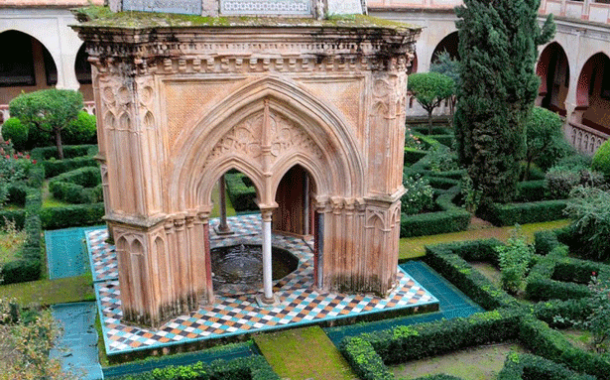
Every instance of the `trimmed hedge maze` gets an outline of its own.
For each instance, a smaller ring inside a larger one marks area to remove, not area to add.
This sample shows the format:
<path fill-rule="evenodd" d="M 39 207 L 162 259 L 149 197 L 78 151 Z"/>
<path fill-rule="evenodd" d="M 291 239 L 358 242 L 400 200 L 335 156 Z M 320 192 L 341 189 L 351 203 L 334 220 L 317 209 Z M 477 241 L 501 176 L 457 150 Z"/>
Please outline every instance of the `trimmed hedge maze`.
<path fill-rule="evenodd" d="M 280 377 L 274 372 L 263 356 L 253 356 L 251 357 L 234 359 L 229 361 L 220 360 L 207 364 L 200 362 L 192 365 L 184 366 L 172 366 L 135 375 L 129 375 L 113 378 L 117 380 L 185 380 L 189 379 L 198 380 L 280 380 Z"/>
<path fill-rule="evenodd" d="M 5 220 L 13 221 L 18 229 L 26 229 L 26 241 L 15 260 L 5 263 L 2 267 L 3 284 L 33 281 L 40 279 L 43 266 L 43 243 L 42 234 L 44 229 L 54 229 L 99 224 L 104 213 L 104 208 L 101 202 L 101 191 L 99 170 L 91 155 L 98 151 L 96 145 L 85 145 L 83 146 L 64 146 L 64 152 L 68 158 L 63 160 L 53 160 L 57 148 L 37 148 L 32 151 L 32 157 L 38 161 L 30 167 L 27 180 L 9 185 L 8 203 L 19 208 L 0 211 L 0 227 L 4 226 Z M 57 174 L 50 182 L 51 191 L 59 199 L 69 202 L 82 203 L 63 207 L 42 208 L 42 189 L 45 178 L 50 177 L 46 169 L 50 167 L 51 173 Z M 88 167 L 78 166 L 85 160 L 89 161 Z M 75 167 L 81 168 L 71 172 L 66 172 Z M 83 154 L 89 155 L 85 157 L 78 157 Z M 92 161 L 96 166 L 89 165 Z"/>
<path fill-rule="evenodd" d="M 527 290 L 528 298 L 535 294 L 543 294 L 545 302 L 529 305 L 520 302 L 492 284 L 488 279 L 470 265 L 468 261 L 485 262 L 498 266 L 498 256 L 494 247 L 503 243 L 494 239 L 447 244 L 428 247 L 424 261 L 488 311 L 467 317 L 408 326 L 402 326 L 346 338 L 341 342 L 341 350 L 360 378 L 366 380 L 389 380 L 395 377 L 387 366 L 448 353 L 475 346 L 512 341 L 518 341 L 536 355 L 511 353 L 507 357 L 502 370 L 497 376 L 497 380 L 537 379 L 606 379 L 610 373 L 610 357 L 575 348 L 561 333 L 554 329 L 570 327 L 577 321 L 584 321 L 591 312 L 586 285 L 593 271 L 605 271 L 610 269 L 607 265 L 567 257 L 567 247 L 558 241 L 556 233 L 543 232 L 536 234 L 536 248 L 535 263 L 528 278 L 528 287 L 537 287 Z M 460 378 L 446 375 L 435 375 L 425 379 L 456 380 Z M 547 290 L 543 292 L 538 291 L 542 286 Z"/>

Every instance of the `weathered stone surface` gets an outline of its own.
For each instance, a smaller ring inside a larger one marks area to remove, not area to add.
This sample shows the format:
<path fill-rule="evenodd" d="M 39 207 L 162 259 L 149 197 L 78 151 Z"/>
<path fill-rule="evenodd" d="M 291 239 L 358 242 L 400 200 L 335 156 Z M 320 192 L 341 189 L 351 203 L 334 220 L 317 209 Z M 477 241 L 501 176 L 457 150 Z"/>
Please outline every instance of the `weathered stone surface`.
<path fill-rule="evenodd" d="M 93 68 L 98 121 L 99 159 L 104 167 L 104 191 L 107 218 L 117 244 L 122 301 L 127 319 L 139 324 L 156 325 L 173 316 L 197 308 L 201 302 L 213 303 L 208 221 L 214 184 L 229 169 L 238 169 L 249 177 L 257 190 L 260 209 L 279 218 L 276 229 L 297 234 L 313 232 L 317 241 L 320 266 L 316 283 L 329 290 L 387 293 L 396 281 L 402 177 L 407 64 L 418 30 L 395 26 L 312 26 L 304 21 L 298 26 L 278 27 L 271 20 L 267 26 L 165 28 L 140 26 L 107 28 L 95 23 L 75 27 L 84 38 Z M 290 171 L 298 188 L 281 183 Z M 312 212 L 289 212 L 307 202 Z"/>

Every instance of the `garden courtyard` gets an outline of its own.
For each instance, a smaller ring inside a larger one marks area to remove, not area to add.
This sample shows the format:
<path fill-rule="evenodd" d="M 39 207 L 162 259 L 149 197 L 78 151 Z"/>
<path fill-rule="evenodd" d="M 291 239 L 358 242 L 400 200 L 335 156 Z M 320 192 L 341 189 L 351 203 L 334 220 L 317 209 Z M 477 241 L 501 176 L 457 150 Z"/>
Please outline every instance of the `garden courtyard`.
<path fill-rule="evenodd" d="M 608 379 L 610 366 L 610 142 L 603 143 L 593 156 L 579 153 L 563 137 L 566 120 L 551 110 L 533 106 L 540 82 L 533 65 L 539 45 L 549 42 L 555 30 L 552 18 L 539 24 L 536 4 L 500 1 L 491 8 L 469 0 L 457 11 L 461 58 L 444 55 L 433 73 L 407 74 L 419 28 L 359 15 L 331 16 L 320 1 L 312 19 L 284 19 L 281 29 L 274 18 L 223 18 L 111 11 L 103 7 L 80 8 L 77 30 L 87 46 L 94 69 L 97 117 L 85 113 L 80 92 L 54 89 L 23 93 L 12 100 L 0 142 L 0 379 L 233 380 L 415 380 L 475 380 Z M 407 114 L 407 92 L 429 113 L 425 120 Z M 456 108 L 450 117 L 433 117 L 433 110 L 443 102 Z M 364 13 L 359 1 L 349 3 Z M 246 37 L 251 45 L 233 41 Z M 243 49 L 254 49 L 246 60 Z"/>

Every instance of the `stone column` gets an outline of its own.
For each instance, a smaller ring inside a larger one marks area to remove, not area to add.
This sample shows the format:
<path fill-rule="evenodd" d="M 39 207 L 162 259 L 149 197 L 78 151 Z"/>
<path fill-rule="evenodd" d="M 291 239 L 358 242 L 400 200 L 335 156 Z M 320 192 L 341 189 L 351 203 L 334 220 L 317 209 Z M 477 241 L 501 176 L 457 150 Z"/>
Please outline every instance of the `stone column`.
<path fill-rule="evenodd" d="M 227 223 L 226 197 L 225 175 L 222 175 L 219 180 L 219 190 L 220 222 L 215 231 L 217 235 L 229 235 L 233 233 Z"/>
<path fill-rule="evenodd" d="M 262 298 L 261 296 L 261 301 L 266 304 L 270 304 L 274 303 L 272 272 L 272 237 L 271 230 L 272 216 L 273 210 L 261 210 L 262 228 L 262 240 L 263 262 L 263 275 L 264 293 Z"/>
<path fill-rule="evenodd" d="M 316 286 L 320 289 L 322 289 L 324 285 L 323 276 L 323 271 L 324 235 L 324 214 L 321 212 L 316 212 L 315 217 L 315 227 L 314 254 L 314 274 L 316 282 Z"/>

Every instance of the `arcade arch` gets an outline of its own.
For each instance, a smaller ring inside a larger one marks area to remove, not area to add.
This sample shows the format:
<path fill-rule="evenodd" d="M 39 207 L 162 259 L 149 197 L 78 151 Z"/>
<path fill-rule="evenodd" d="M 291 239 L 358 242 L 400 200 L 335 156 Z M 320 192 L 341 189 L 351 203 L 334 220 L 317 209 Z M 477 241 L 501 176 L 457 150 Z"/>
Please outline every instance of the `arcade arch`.
<path fill-rule="evenodd" d="M 55 87 L 58 80 L 58 71 L 54 59 L 48 49 L 37 39 L 28 34 L 15 30 L 9 30 L 0 33 L 0 45 L 10 54 L 3 54 L 0 58 L 0 104 L 6 104 L 23 91 L 28 92 Z"/>
<path fill-rule="evenodd" d="M 599 52 L 590 57 L 583 66 L 578 79 L 576 95 L 576 112 L 578 112 L 576 122 L 579 122 L 587 126 L 606 133 L 610 133 L 610 115 L 608 111 L 610 108 L 610 58 L 604 53 Z"/>
<path fill-rule="evenodd" d="M 438 59 L 438 55 L 446 51 L 453 60 L 459 60 L 459 50 L 458 52 L 459 38 L 457 30 L 456 32 L 453 32 L 442 39 L 437 45 L 431 57 L 431 64 L 435 63 Z"/>
<path fill-rule="evenodd" d="M 565 102 L 569 91 L 570 75 L 570 70 L 568 58 L 564 49 L 558 42 L 552 42 L 544 48 L 539 57 L 536 69 L 537 74 L 541 79 L 537 103 L 543 107 L 558 113 L 563 116 L 566 116 L 566 109 Z"/>

